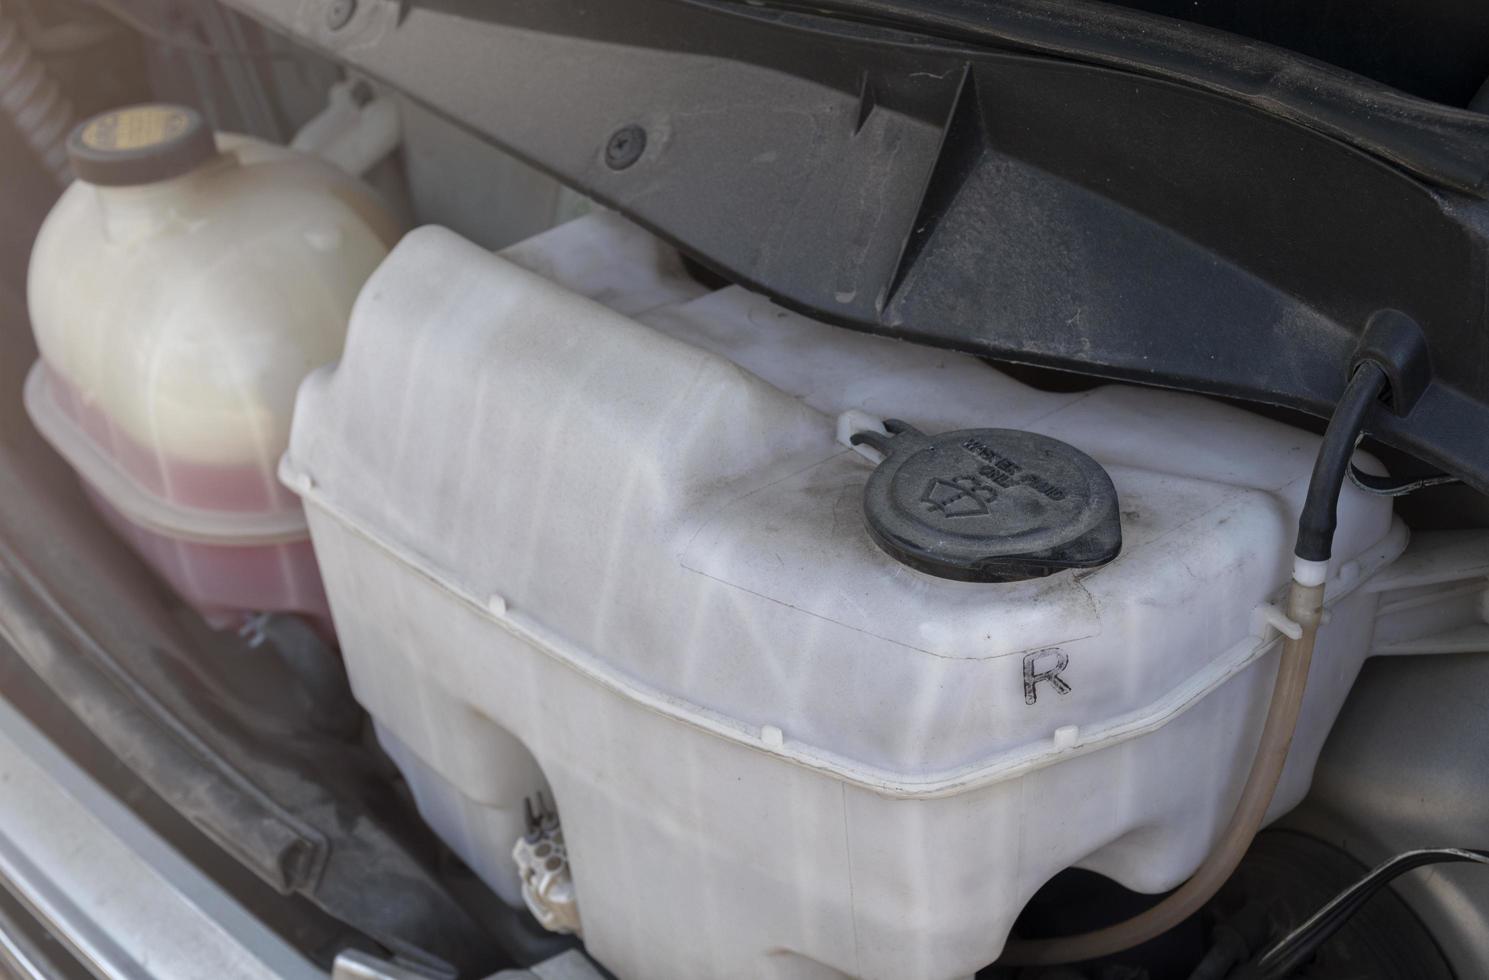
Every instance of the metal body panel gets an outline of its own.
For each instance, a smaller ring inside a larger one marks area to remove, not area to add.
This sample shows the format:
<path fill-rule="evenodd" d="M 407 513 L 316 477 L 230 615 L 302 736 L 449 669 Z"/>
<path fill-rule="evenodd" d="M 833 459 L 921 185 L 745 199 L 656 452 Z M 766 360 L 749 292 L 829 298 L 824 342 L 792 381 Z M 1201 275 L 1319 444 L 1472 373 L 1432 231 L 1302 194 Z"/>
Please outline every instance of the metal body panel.
<path fill-rule="evenodd" d="M 0 882 L 97 977 L 108 978 L 263 980 L 325 977 L 320 971 L 258 921 L 68 759 L 6 701 L 0 700 L 0 784 L 4 785 L 6 804 L 0 811 Z"/>

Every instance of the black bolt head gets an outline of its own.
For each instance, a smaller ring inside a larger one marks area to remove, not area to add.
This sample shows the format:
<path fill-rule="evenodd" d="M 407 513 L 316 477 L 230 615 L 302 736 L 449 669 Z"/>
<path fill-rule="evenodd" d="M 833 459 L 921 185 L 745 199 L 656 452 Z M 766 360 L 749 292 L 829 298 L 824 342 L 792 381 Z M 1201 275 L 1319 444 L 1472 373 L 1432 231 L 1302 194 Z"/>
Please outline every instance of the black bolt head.
<path fill-rule="evenodd" d="M 611 135 L 605 148 L 604 158 L 607 165 L 614 170 L 623 170 L 633 165 L 641 157 L 646 145 L 646 132 L 641 126 L 632 124 L 621 128 Z"/>

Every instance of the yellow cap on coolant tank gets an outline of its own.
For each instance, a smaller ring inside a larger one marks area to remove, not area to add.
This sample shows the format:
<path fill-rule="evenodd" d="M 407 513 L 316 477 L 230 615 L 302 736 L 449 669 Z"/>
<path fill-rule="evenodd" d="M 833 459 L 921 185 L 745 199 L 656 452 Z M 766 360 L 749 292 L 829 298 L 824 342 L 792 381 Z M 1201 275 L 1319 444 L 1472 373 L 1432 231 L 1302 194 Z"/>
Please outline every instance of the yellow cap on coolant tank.
<path fill-rule="evenodd" d="M 67 148 L 75 177 L 88 183 L 106 186 L 128 186 L 155 183 L 185 174 L 216 158 L 218 153 L 212 131 L 197 110 L 170 104 L 145 104 L 110 110 L 88 119 L 75 128 L 68 140 Z"/>

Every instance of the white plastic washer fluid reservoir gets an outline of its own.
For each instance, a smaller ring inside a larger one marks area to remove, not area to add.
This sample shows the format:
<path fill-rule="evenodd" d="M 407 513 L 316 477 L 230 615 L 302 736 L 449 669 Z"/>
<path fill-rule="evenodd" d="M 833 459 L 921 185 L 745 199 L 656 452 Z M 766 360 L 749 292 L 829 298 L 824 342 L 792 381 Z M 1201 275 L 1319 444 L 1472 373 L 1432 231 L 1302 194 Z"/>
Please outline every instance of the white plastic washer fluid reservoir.
<path fill-rule="evenodd" d="M 526 832 L 524 798 L 555 801 L 586 948 L 621 977 L 655 980 L 862 977 L 944 979 L 969 976 L 996 957 L 1028 897 L 1058 871 L 1077 864 L 1149 893 L 1176 887 L 1209 852 L 1240 794 L 1270 695 L 1280 637 L 1263 611 L 1288 584 L 1295 524 L 1318 443 L 1315 436 L 1203 398 L 1121 386 L 1057 394 L 1024 386 L 974 358 L 829 327 L 787 312 L 738 287 L 708 293 L 655 240 L 612 215 L 592 215 L 494 256 L 437 227 L 411 232 L 370 279 L 355 307 L 344 358 L 303 384 L 282 477 L 302 491 L 353 686 L 433 827 L 510 903 L 523 902 L 513 848 Z M 864 491 L 875 464 L 839 440 L 890 418 L 928 434 L 989 427 L 1038 433 L 1086 453 L 1109 474 L 1119 505 L 1121 551 L 1110 563 L 1007 584 L 954 581 L 911 569 L 881 550 L 865 528 Z M 1345 486 L 1334 554 L 1356 572 L 1331 581 L 1307 700 L 1272 815 L 1301 799 L 1326 733 L 1370 645 L 1378 575 L 1407 545 L 1388 501 Z"/>
<path fill-rule="evenodd" d="M 299 502 L 274 476 L 287 441 L 295 391 L 306 372 L 338 356 L 355 293 L 395 240 L 399 229 L 369 189 L 318 159 L 244 137 L 212 134 L 196 112 L 172 106 L 139 106 L 102 114 L 78 128 L 68 146 L 78 178 L 51 211 L 33 248 L 28 285 L 31 319 L 42 358 L 26 380 L 25 406 L 37 427 L 80 474 L 87 492 L 105 516 L 182 595 L 218 626 L 229 626 L 250 610 L 300 611 L 324 619 L 328 614 Z"/>

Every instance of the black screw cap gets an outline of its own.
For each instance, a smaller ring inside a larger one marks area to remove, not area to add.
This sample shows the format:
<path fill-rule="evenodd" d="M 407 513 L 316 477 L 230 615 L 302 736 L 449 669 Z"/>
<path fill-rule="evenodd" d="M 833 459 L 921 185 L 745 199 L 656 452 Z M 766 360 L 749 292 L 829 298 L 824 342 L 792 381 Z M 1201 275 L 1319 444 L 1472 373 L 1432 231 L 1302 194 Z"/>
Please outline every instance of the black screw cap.
<path fill-rule="evenodd" d="M 882 549 L 909 567 L 940 577 L 971 582 L 1010 582 L 1046 576 L 1068 568 L 1091 568 L 1110 562 L 1119 554 L 1122 542 L 1117 493 L 1108 474 L 1094 459 L 1065 443 L 1036 433 L 1002 429 L 969 429 L 928 436 L 898 420 L 885 421 L 890 437 L 872 431 L 856 434 L 852 441 L 871 445 L 886 455 L 865 485 L 864 506 L 868 531 Z"/>
<path fill-rule="evenodd" d="M 647 140 L 646 132 L 641 126 L 632 124 L 621 128 L 611 135 L 605 148 L 604 156 L 607 166 L 614 170 L 623 170 L 637 162 L 643 154 Z"/>

